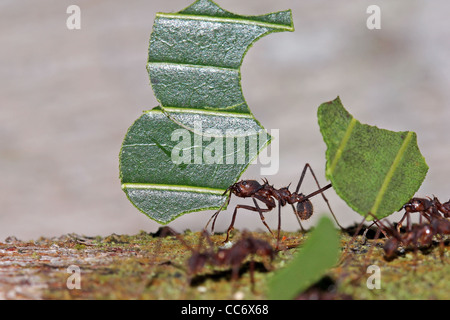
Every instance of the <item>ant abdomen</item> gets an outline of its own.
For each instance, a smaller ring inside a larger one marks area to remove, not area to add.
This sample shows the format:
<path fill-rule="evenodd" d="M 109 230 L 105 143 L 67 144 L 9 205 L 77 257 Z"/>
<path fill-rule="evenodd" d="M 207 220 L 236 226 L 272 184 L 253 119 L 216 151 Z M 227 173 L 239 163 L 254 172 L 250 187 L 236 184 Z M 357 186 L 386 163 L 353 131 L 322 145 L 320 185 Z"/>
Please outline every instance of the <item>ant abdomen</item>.
<path fill-rule="evenodd" d="M 384 250 L 387 257 L 389 258 L 393 256 L 400 244 L 397 238 L 389 238 L 385 243 L 383 247 L 383 251 Z"/>
<path fill-rule="evenodd" d="M 308 198 L 307 200 L 299 202 L 297 202 L 296 208 L 297 214 L 301 220 L 306 220 L 310 218 L 312 216 L 313 212 L 313 206 L 311 202 Z"/>

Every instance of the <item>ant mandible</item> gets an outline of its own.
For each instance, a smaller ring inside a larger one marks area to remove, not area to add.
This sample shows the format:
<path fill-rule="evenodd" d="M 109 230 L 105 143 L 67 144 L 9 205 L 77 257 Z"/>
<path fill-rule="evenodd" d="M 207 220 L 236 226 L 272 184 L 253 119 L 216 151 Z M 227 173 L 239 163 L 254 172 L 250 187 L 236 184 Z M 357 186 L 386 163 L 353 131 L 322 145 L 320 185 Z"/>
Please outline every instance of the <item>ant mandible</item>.
<path fill-rule="evenodd" d="M 213 214 L 204 228 L 205 231 L 212 219 L 213 221 L 211 231 L 214 232 L 214 228 L 217 217 L 224 207 L 228 206 L 232 194 L 238 197 L 243 198 L 251 197 L 255 206 L 243 205 L 237 205 L 233 213 L 231 223 L 227 230 L 227 235 L 224 242 L 228 242 L 230 233 L 233 229 L 238 209 L 246 209 L 251 211 L 258 212 L 261 220 L 264 225 L 275 238 L 275 236 L 270 228 L 265 221 L 264 213 L 271 211 L 276 207 L 276 201 L 278 201 L 278 216 L 277 245 L 280 239 L 281 219 L 281 207 L 291 203 L 293 210 L 302 230 L 304 230 L 300 221 L 309 219 L 313 213 L 313 206 L 309 198 L 310 198 L 320 193 L 325 201 L 338 226 L 342 229 L 344 229 L 337 220 L 329 204 L 328 200 L 323 193 L 333 185 L 329 184 L 322 188 L 319 183 L 310 165 L 307 163 L 304 167 L 295 191 L 292 193 L 288 190 L 289 186 L 278 189 L 269 184 L 267 179 L 263 179 L 262 185 L 255 180 L 242 180 L 232 185 L 225 191 L 223 195 L 230 193 L 226 202 L 220 207 L 218 211 Z M 298 192 L 308 169 L 311 173 L 319 189 L 316 191 L 306 196 Z M 263 202 L 268 208 L 261 208 L 258 204 L 256 200 Z"/>

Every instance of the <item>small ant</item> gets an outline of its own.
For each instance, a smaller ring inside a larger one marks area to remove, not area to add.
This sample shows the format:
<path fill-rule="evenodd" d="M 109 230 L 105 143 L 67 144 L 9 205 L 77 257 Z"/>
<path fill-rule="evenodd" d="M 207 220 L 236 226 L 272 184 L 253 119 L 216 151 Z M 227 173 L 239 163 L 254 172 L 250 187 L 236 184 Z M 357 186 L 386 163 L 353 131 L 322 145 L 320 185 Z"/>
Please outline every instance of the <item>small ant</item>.
<path fill-rule="evenodd" d="M 321 188 L 317 179 L 310 165 L 307 163 L 304 167 L 299 181 L 295 190 L 292 194 L 289 190 L 289 186 L 278 189 L 269 184 L 267 179 L 263 179 L 262 185 L 255 180 L 242 180 L 232 185 L 225 191 L 223 195 L 230 193 L 226 202 L 221 206 L 219 210 L 212 215 L 204 229 L 205 231 L 212 219 L 213 221 L 211 231 L 214 232 L 215 221 L 218 215 L 224 207 L 228 206 L 232 194 L 238 197 L 243 198 L 251 197 L 255 206 L 243 205 L 237 205 L 233 213 L 231 223 L 227 230 L 227 235 L 224 242 L 228 242 L 230 234 L 234 227 L 237 211 L 240 208 L 258 212 L 262 222 L 272 235 L 275 237 L 272 231 L 265 221 L 263 213 L 271 211 L 276 207 L 276 201 L 278 201 L 278 221 L 277 246 L 280 238 L 281 220 L 281 207 L 287 204 L 291 204 L 296 217 L 303 231 L 304 230 L 300 221 L 309 219 L 313 213 L 313 206 L 309 198 L 310 198 L 320 193 L 325 201 L 337 224 L 342 230 L 343 228 L 338 222 L 330 206 L 328 201 L 323 192 L 331 187 L 331 184 Z M 309 169 L 319 189 L 316 191 L 306 196 L 299 192 L 302 183 L 307 169 Z M 263 202 L 268 208 L 260 208 L 256 200 Z"/>
<path fill-rule="evenodd" d="M 245 231 L 244 231 L 242 236 L 231 248 L 221 248 L 216 251 L 213 248 L 213 244 L 207 232 L 203 230 L 202 237 L 206 239 L 210 247 L 203 250 L 202 245 L 204 244 L 201 242 L 198 249 L 193 249 L 181 239 L 185 246 L 191 250 L 192 254 L 187 263 L 188 265 L 188 272 L 190 276 L 198 273 L 203 269 L 206 264 L 219 267 L 224 266 L 231 266 L 232 270 L 232 280 L 236 281 L 238 277 L 240 268 L 243 262 L 249 255 L 252 256 L 250 263 L 250 274 L 252 286 L 252 291 L 254 287 L 254 264 L 253 255 L 258 255 L 264 258 L 268 257 L 272 261 L 275 257 L 276 252 L 269 243 L 263 240 L 255 238 Z M 271 269 L 265 263 L 266 269 Z"/>

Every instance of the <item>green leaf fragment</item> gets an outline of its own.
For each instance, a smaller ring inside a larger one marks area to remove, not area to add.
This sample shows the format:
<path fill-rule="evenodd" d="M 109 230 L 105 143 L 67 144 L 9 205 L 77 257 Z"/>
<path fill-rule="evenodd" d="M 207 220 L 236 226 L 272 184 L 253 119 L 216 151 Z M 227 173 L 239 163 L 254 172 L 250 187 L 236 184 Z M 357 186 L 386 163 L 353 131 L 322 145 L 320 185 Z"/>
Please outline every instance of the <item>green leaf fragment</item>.
<path fill-rule="evenodd" d="M 159 223 L 166 224 L 184 213 L 219 208 L 227 198 L 222 193 L 236 181 L 247 167 L 270 142 L 271 137 L 250 112 L 242 93 L 240 67 L 245 53 L 258 38 L 273 32 L 294 31 L 290 10 L 258 16 L 242 16 L 227 12 L 210 0 L 199 0 L 178 13 L 158 13 L 154 23 L 149 46 L 147 66 L 152 87 L 160 106 L 145 113 L 129 128 L 120 152 L 120 175 L 122 187 L 130 201 L 140 210 Z"/>
<path fill-rule="evenodd" d="M 412 132 L 395 132 L 368 125 L 362 124 L 346 111 L 339 98 L 323 104 L 318 108 L 318 118 L 320 129 L 327 147 L 326 156 L 326 176 L 332 183 L 333 187 L 339 196 L 354 210 L 364 216 L 370 212 L 380 219 L 387 216 L 400 209 L 402 205 L 411 199 L 419 188 L 427 173 L 428 167 L 418 147 L 416 134 Z"/>
<path fill-rule="evenodd" d="M 286 300 L 293 299 L 298 295 L 320 279 L 331 268 L 337 263 L 340 250 L 340 242 L 337 231 L 329 217 L 323 216 L 309 236 L 306 242 L 288 265 L 275 273 L 268 286 L 268 295 L 269 299 Z"/>
<path fill-rule="evenodd" d="M 219 135 L 215 137 L 196 134 L 182 127 L 168 118 L 159 107 L 146 112 L 130 127 L 124 140 L 120 154 L 120 167 L 122 187 L 131 202 L 140 210 L 153 219 L 160 223 L 166 224 L 182 214 L 189 212 L 216 208 L 220 207 L 225 200 L 224 192 L 246 168 L 260 149 L 264 148 L 269 141 L 270 137 L 254 130 L 254 135 L 246 136 L 236 136 L 230 135 L 225 139 Z M 183 117 L 189 117 L 191 113 L 185 113 Z M 212 128 L 201 128 L 206 132 Z M 249 141 L 255 141 L 257 145 L 252 145 Z"/>
<path fill-rule="evenodd" d="M 221 9 L 217 4 L 208 0 L 199 0 L 187 8 L 177 13 L 158 13 L 151 34 L 147 67 L 154 93 L 162 108 L 170 115 L 170 108 L 193 108 L 202 111 L 212 110 L 230 112 L 230 118 L 235 113 L 241 113 L 252 116 L 242 93 L 240 68 L 244 55 L 254 42 L 263 36 L 273 32 L 294 31 L 290 10 L 258 16 L 240 16 Z M 223 126 L 223 130 L 234 127 Z"/>

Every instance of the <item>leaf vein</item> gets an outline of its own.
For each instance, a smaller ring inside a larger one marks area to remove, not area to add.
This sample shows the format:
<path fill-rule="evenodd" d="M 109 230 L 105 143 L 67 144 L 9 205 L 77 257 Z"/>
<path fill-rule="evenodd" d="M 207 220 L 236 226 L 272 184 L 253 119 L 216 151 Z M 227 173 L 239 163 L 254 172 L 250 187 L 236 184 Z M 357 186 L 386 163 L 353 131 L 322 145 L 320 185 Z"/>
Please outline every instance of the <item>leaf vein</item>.
<path fill-rule="evenodd" d="M 343 137 L 329 168 L 327 170 L 327 175 L 331 175 L 334 171 L 337 164 L 342 155 L 343 150 L 344 150 L 347 143 L 352 132 L 357 121 L 355 118 L 352 118 Z"/>
<path fill-rule="evenodd" d="M 151 189 L 158 190 L 173 191 L 188 192 L 203 193 L 207 193 L 221 195 L 224 193 L 225 189 L 222 189 L 203 187 L 190 186 L 178 185 L 158 184 L 142 183 L 122 183 L 122 190 L 129 189 Z"/>
<path fill-rule="evenodd" d="M 228 18 L 220 17 L 214 17 L 201 15 L 201 16 L 194 15 L 166 13 L 157 13 L 156 16 L 161 18 L 174 19 L 197 20 L 210 22 L 227 23 L 237 23 L 251 25 L 268 28 L 275 29 L 290 31 L 294 31 L 294 27 L 291 25 L 286 25 L 271 23 L 253 20 L 238 18 L 234 18 L 226 17 Z"/>
<path fill-rule="evenodd" d="M 387 173 L 378 193 L 373 206 L 370 212 L 375 215 L 381 203 L 382 199 L 395 172 L 404 154 L 406 149 L 410 142 L 413 136 L 413 132 L 409 131 L 407 135 L 394 159 L 392 164 Z"/>

